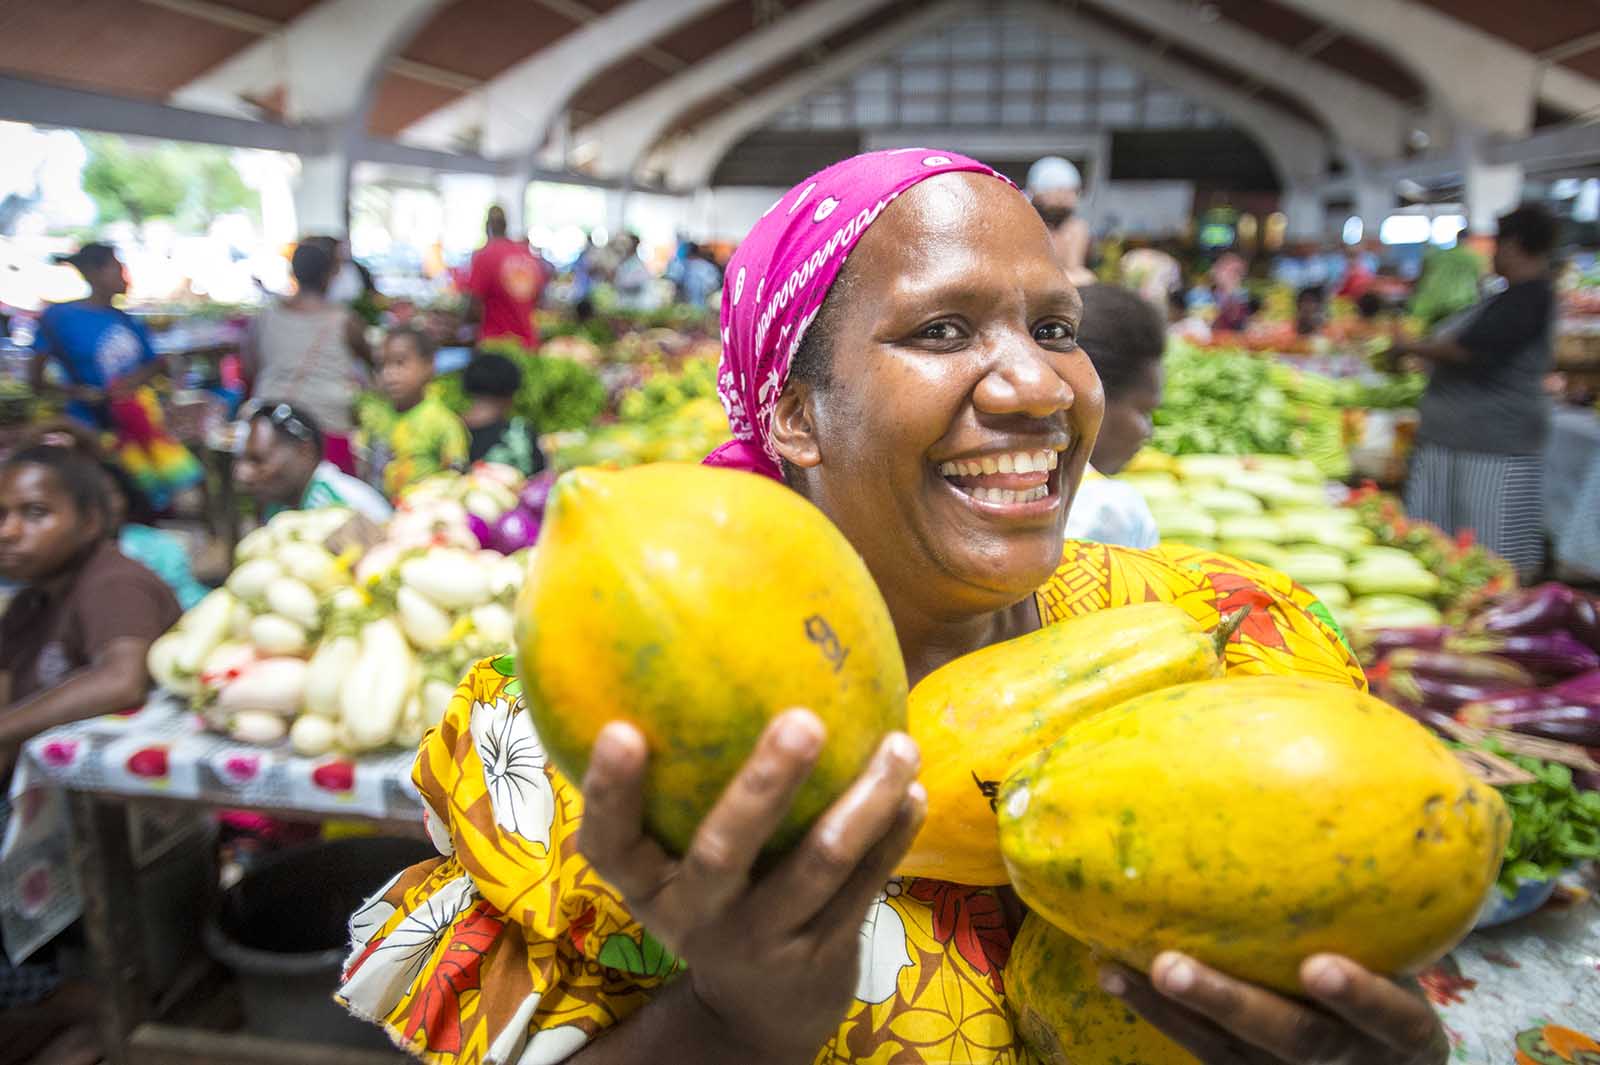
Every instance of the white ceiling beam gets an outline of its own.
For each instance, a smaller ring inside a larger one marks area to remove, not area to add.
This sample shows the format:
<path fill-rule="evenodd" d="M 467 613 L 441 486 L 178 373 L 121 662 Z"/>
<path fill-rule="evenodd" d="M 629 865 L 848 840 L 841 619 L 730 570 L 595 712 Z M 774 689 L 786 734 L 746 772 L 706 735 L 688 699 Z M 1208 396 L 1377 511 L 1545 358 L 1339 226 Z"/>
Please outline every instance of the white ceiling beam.
<path fill-rule="evenodd" d="M 600 16 L 592 12 L 580 27 L 461 98 L 425 116 L 402 131 L 399 139 L 411 143 L 441 147 L 454 145 L 466 129 L 482 128 L 481 151 L 491 157 L 533 158 L 573 96 L 590 77 L 717 7 L 723 0 L 631 0 Z M 540 0 L 571 9 L 570 0 Z M 663 52 L 655 57 L 662 64 L 672 58 Z M 579 11 L 568 11 L 569 17 L 582 17 Z"/>
<path fill-rule="evenodd" d="M 1017 0 L 1012 10 L 1045 26 L 1060 26 L 1094 50 L 1117 59 L 1161 83 L 1228 116 L 1239 127 L 1254 135 L 1287 189 L 1321 185 L 1328 167 L 1330 147 L 1326 134 L 1311 125 L 1238 90 L 1227 83 L 1168 56 L 1153 54 L 1144 44 L 1043 0 Z"/>
<path fill-rule="evenodd" d="M 1600 83 L 1540 58 L 1470 24 L 1413 0 L 1282 0 L 1306 16 L 1337 26 L 1398 58 L 1415 71 L 1434 97 L 1445 104 L 1456 121 L 1504 136 L 1518 137 L 1528 132 L 1537 100 L 1581 115 L 1600 110 Z"/>
<path fill-rule="evenodd" d="M 574 153 L 593 160 L 593 170 L 603 176 L 621 176 L 633 173 L 652 146 L 667 132 L 676 117 L 778 62 L 804 52 L 806 48 L 885 6 L 888 0 L 818 0 L 757 29 L 575 132 Z"/>
<path fill-rule="evenodd" d="M 1365 157 L 1392 158 L 1400 154 L 1410 131 L 1424 120 L 1389 96 L 1353 78 L 1307 59 L 1306 55 L 1224 19 L 1205 20 L 1194 6 L 1173 0 L 1096 0 L 1094 4 L 1144 28 L 1162 40 L 1176 43 L 1240 67 L 1257 83 L 1268 86 L 1299 101 L 1331 130 L 1342 147 Z M 1318 47 L 1332 43 L 1325 38 Z"/>
<path fill-rule="evenodd" d="M 169 101 L 180 107 L 246 116 L 256 112 L 248 100 L 267 96 L 281 88 L 285 94 L 285 119 L 290 122 L 336 122 L 362 116 L 384 69 L 434 10 L 449 0 L 324 0 L 285 25 L 241 14 L 201 0 L 143 0 L 258 34 L 261 38 L 172 93 Z M 427 80 L 457 77 L 412 63 L 412 75 Z"/>
<path fill-rule="evenodd" d="M 963 0 L 950 0 L 888 25 L 835 53 L 820 63 L 800 68 L 792 76 L 721 113 L 665 146 L 667 185 L 685 190 L 708 186 L 715 167 L 733 145 L 781 111 L 820 90 L 855 73 L 859 69 L 951 19 L 975 12 L 976 6 Z"/>

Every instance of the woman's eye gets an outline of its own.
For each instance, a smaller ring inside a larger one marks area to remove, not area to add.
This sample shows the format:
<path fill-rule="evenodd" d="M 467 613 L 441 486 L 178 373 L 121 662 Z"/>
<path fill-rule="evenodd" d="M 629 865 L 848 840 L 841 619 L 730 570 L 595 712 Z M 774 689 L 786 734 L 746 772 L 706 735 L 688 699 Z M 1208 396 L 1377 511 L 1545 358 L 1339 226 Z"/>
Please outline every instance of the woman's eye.
<path fill-rule="evenodd" d="M 931 323 L 921 328 L 917 334 L 919 339 L 938 341 L 947 341 L 957 339 L 959 335 L 959 331 L 955 323 L 947 321 L 940 321 Z"/>
<path fill-rule="evenodd" d="M 1075 329 L 1070 323 L 1056 321 L 1043 323 L 1035 327 L 1034 334 L 1035 339 L 1042 343 L 1052 343 L 1073 342 L 1075 338 Z"/>

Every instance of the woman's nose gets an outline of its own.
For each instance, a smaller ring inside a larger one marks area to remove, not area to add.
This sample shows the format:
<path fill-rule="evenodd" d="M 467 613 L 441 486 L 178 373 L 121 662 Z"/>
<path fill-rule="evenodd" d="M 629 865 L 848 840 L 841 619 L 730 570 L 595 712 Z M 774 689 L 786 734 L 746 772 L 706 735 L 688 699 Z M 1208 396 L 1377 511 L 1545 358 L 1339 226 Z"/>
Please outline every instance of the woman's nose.
<path fill-rule="evenodd" d="M 1047 418 L 1071 407 L 1076 397 L 1071 385 L 1056 369 L 1045 352 L 1040 351 L 1030 335 L 1019 340 L 1009 336 L 975 391 L 975 402 L 982 412 L 994 414 L 1024 414 L 1039 418 Z"/>

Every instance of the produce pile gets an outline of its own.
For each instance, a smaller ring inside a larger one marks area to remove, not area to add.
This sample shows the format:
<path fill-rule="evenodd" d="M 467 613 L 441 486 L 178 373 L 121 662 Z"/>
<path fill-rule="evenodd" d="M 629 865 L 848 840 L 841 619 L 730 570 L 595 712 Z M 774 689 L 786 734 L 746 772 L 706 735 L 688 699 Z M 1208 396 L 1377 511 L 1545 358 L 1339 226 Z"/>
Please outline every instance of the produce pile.
<path fill-rule="evenodd" d="M 1276 456 L 1187 455 L 1170 458 L 1145 451 L 1120 478 L 1143 493 L 1164 539 L 1220 552 L 1277 569 L 1307 587 L 1343 623 L 1353 628 L 1437 623 L 1440 616 L 1434 601 L 1441 593 L 1440 581 L 1408 551 L 1379 545 L 1373 532 L 1362 525 L 1360 512 L 1331 503 L 1319 469 L 1307 460 Z"/>
<path fill-rule="evenodd" d="M 1406 973 L 1440 956 L 1469 930 L 1491 892 L 1511 827 L 1504 803 L 1418 722 L 1353 687 L 1284 676 L 1223 676 L 1223 652 L 1244 615 L 1219 616 L 1209 632 L 1181 606 L 1153 602 L 1083 615 L 951 661 L 909 689 L 887 606 L 850 546 L 821 513 L 771 481 L 702 467 L 659 464 L 612 472 L 586 469 L 562 478 L 551 493 L 543 539 L 524 588 L 516 660 L 523 694 L 550 759 L 569 779 L 581 779 L 596 732 L 618 718 L 636 725 L 651 747 L 642 805 L 647 831 L 678 855 L 781 707 L 809 706 L 825 726 L 827 741 L 767 849 L 769 859 L 798 845 L 815 817 L 846 790 L 888 732 L 906 728 L 919 743 L 928 815 L 901 872 L 976 885 L 1010 883 L 1032 912 L 1004 973 L 1025 1011 L 1018 1029 L 1042 1060 L 1111 1062 L 1133 1014 L 1095 988 L 1089 964 L 1060 965 L 1056 948 L 1074 943 L 1143 971 L 1160 950 L 1179 949 L 1232 975 L 1296 994 L 1300 961 L 1323 950 L 1346 954 L 1377 973 Z M 637 578 L 620 584 L 609 576 L 619 569 Z M 753 585 L 740 574 L 778 575 Z"/>
<path fill-rule="evenodd" d="M 353 754 L 391 746 L 415 746 L 424 731 L 440 720 L 461 675 L 474 659 L 501 653 L 512 642 L 512 608 L 527 560 L 526 545 L 509 554 L 482 549 L 475 527 L 488 529 L 492 539 L 507 535 L 505 518 L 525 512 L 527 494 L 519 476 L 504 467 L 480 465 L 467 475 L 445 474 L 419 482 L 381 531 L 343 508 L 283 512 L 241 540 L 228 581 L 183 615 L 175 628 L 153 643 L 147 660 L 152 675 L 163 688 L 189 700 L 210 727 L 242 742 L 269 745 L 287 739 L 294 752 L 313 758 L 335 750 Z M 528 513 L 536 536 L 538 514 Z"/>
<path fill-rule="evenodd" d="M 730 437 L 727 420 L 716 393 L 717 357 L 706 355 L 687 359 L 677 373 L 657 372 L 620 398 L 617 422 L 588 431 L 552 436 L 553 465 L 561 471 L 587 465 L 617 468 L 657 461 L 696 462 Z"/>
<path fill-rule="evenodd" d="M 1600 767 L 1585 749 L 1600 749 L 1600 611 L 1592 598 L 1563 584 L 1550 583 L 1512 595 L 1476 614 L 1459 628 L 1432 626 L 1378 632 L 1360 648 L 1376 688 L 1386 700 L 1446 737 L 1467 741 L 1508 758 L 1533 778 L 1504 789 L 1514 825 L 1499 886 L 1511 898 L 1521 883 L 1547 881 L 1579 862 L 1600 859 L 1600 790 Z M 1543 757 L 1511 750 L 1518 736 L 1553 742 L 1534 746 Z"/>
<path fill-rule="evenodd" d="M 1408 551 L 1428 572 L 1438 577 L 1438 589 L 1432 600 L 1444 611 L 1446 620 L 1459 621 L 1516 588 L 1516 574 L 1511 565 L 1476 542 L 1470 531 L 1453 538 L 1431 523 L 1407 517 L 1399 499 L 1367 483 L 1351 494 L 1346 503 L 1357 513 L 1361 526 L 1373 534 L 1376 544 Z M 1406 620 L 1374 618 L 1372 627 L 1390 627 L 1407 624 Z"/>
<path fill-rule="evenodd" d="M 1308 361 L 1337 372 L 1324 373 L 1278 358 L 1257 356 L 1237 349 L 1202 348 L 1174 338 L 1164 360 L 1167 375 L 1163 404 L 1155 413 L 1151 447 L 1171 455 L 1215 453 L 1289 455 L 1310 459 L 1326 478 L 1341 479 L 1351 474 L 1346 425 L 1352 411 L 1404 409 L 1415 406 L 1427 382 L 1423 375 L 1378 373 L 1359 355 Z"/>
<path fill-rule="evenodd" d="M 603 413 L 606 405 L 606 389 L 600 377 L 590 366 L 570 357 L 563 357 L 558 347 L 548 345 L 539 352 L 531 352 L 513 340 L 502 339 L 483 342 L 479 350 L 505 355 L 518 366 L 522 374 L 521 385 L 515 397 L 512 412 L 544 432 L 585 428 Z M 464 414 L 470 403 L 462 387 L 462 372 L 441 375 L 429 386 L 443 402 L 458 414 Z"/>

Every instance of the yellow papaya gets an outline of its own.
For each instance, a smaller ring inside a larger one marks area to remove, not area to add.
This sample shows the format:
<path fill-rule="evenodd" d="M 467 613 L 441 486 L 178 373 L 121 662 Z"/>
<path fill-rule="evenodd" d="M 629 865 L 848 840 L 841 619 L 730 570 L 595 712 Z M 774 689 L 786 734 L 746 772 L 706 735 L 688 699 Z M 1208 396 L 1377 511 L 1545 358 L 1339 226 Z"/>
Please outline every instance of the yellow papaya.
<path fill-rule="evenodd" d="M 925 824 L 900 866 L 900 873 L 975 885 L 1003 884 L 1008 878 L 1000 853 L 994 808 L 1000 782 L 1018 760 L 1050 745 L 1076 722 L 1150 690 L 1222 675 L 1221 649 L 1237 618 L 1210 635 L 1181 608 L 1166 603 L 1145 603 L 1085 614 L 955 659 L 922 679 L 909 693 L 908 728 L 922 750 L 921 779 L 929 796 Z"/>
<path fill-rule="evenodd" d="M 1019 1037 L 1042 1065 L 1199 1065 L 1196 1059 L 1117 997 L 1103 991 L 1098 984 L 1099 961 L 1089 949 L 1032 912 L 1024 920 L 1013 943 L 1004 971 L 1006 1002 Z"/>
<path fill-rule="evenodd" d="M 1408 973 L 1437 959 L 1469 931 L 1496 877 L 1510 824 L 1500 795 L 1471 777 L 1446 747 L 1407 715 L 1354 688 L 1290 677 L 1252 676 L 1197 682 L 1141 696 L 1070 729 L 1054 746 L 1018 766 L 1000 789 L 999 840 L 1014 888 L 1044 918 L 1096 950 L 1144 971 L 1161 950 L 1181 950 L 1240 979 L 1299 994 L 1298 968 L 1306 957 L 1323 951 L 1342 954 L 1381 974 Z"/>
<path fill-rule="evenodd" d="M 884 735 L 905 727 L 906 673 L 888 610 L 863 561 L 832 523 L 798 494 L 761 476 L 694 465 L 661 463 L 614 472 L 580 468 L 555 484 L 516 611 L 517 666 L 528 709 L 549 759 L 570 779 L 581 782 L 595 737 L 609 721 L 624 720 L 640 729 L 649 746 L 644 815 L 646 827 L 669 850 L 680 855 L 771 719 L 791 707 L 813 710 L 828 729 L 816 766 L 769 844 L 769 854 L 786 850 L 866 766 Z"/>

